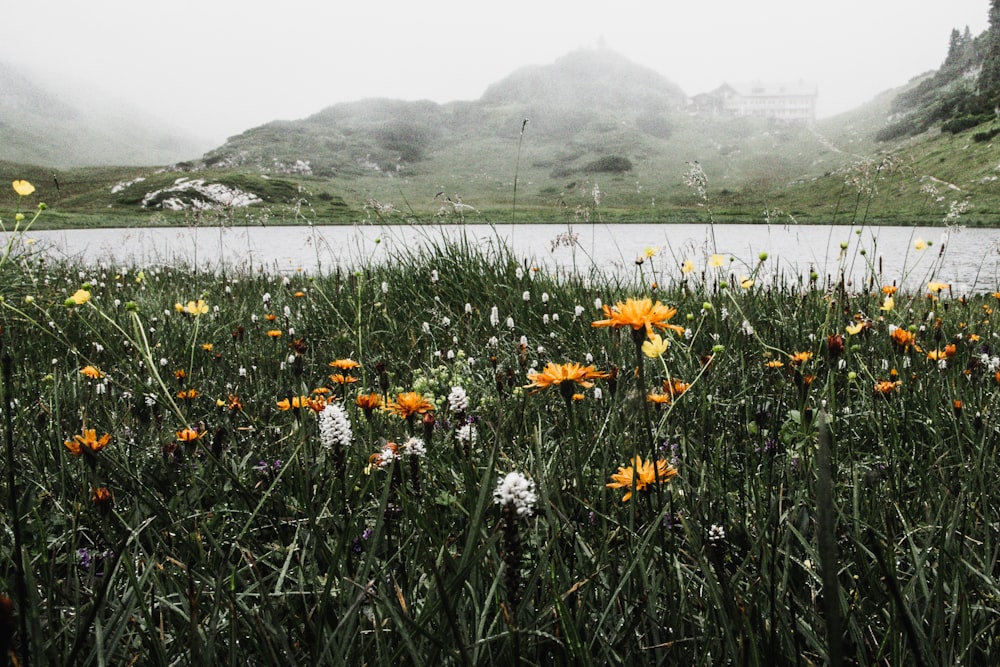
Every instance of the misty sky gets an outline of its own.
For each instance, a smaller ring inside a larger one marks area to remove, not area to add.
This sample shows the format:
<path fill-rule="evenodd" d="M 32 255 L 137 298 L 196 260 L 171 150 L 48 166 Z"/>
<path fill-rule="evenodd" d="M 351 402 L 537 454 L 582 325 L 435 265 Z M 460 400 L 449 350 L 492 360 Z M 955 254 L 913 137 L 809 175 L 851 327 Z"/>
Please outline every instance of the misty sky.
<path fill-rule="evenodd" d="M 143 2 L 136 0 L 32 0 L 5 9 L 0 60 L 36 77 L 44 84 L 72 82 L 144 110 L 196 136 L 216 141 L 271 120 L 304 118 L 334 103 L 372 97 L 449 101 L 477 99 L 487 87 L 523 65 L 546 64 L 575 49 L 601 44 L 663 74 L 690 95 L 709 90 L 724 82 L 809 80 L 819 85 L 818 113 L 822 117 L 845 111 L 942 63 L 952 28 L 970 28 L 976 36 L 988 26 L 988 0 L 953 0 L 917 3 L 912 0 L 658 0 L 575 1 L 517 0 L 486 3 L 452 0 L 342 2 L 338 0 L 182 0 Z"/>

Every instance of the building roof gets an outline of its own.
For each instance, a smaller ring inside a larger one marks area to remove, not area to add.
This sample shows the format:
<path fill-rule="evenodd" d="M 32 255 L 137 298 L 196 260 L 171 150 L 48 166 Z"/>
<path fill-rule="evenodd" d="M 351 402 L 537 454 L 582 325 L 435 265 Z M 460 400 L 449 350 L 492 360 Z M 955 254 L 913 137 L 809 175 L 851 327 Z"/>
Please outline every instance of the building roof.
<path fill-rule="evenodd" d="M 741 83 L 723 84 L 722 88 L 728 87 L 743 97 L 797 96 L 816 96 L 818 91 L 817 84 L 800 80 L 796 82 L 785 82 L 779 83 L 763 82 Z"/>

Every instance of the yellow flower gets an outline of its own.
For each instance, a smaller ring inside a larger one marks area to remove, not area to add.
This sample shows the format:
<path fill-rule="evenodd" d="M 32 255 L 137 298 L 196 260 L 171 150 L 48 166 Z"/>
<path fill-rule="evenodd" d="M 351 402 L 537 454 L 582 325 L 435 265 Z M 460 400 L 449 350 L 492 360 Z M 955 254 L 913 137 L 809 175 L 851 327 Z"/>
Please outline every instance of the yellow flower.
<path fill-rule="evenodd" d="M 644 254 L 645 258 L 651 258 L 658 254 L 660 248 L 655 246 L 651 246 L 644 249 Z"/>
<path fill-rule="evenodd" d="M 892 310 L 894 307 L 894 297 L 890 295 L 886 297 L 880 309 L 887 312 Z"/>
<path fill-rule="evenodd" d="M 720 254 L 713 254 L 709 260 L 709 266 L 713 268 L 718 268 L 723 266 L 725 262 L 725 257 Z"/>
<path fill-rule="evenodd" d="M 663 338 L 658 334 L 654 334 L 642 344 L 642 350 L 645 355 L 651 358 L 658 358 L 668 350 L 669 346 L 669 340 Z"/>
<path fill-rule="evenodd" d="M 652 328 L 670 329 L 679 334 L 683 334 L 683 327 L 666 323 L 677 313 L 676 309 L 665 306 L 658 301 L 654 303 L 649 297 L 637 300 L 629 298 L 624 302 L 617 302 L 613 308 L 604 304 L 603 309 L 607 319 L 592 322 L 592 327 L 603 327 L 608 326 L 616 328 L 629 326 L 634 330 L 645 328 L 648 336 L 652 334 Z"/>
<path fill-rule="evenodd" d="M 927 248 L 927 242 L 921 238 L 917 238 L 914 242 L 914 247 L 915 251 L 920 252 Z"/>
<path fill-rule="evenodd" d="M 207 313 L 209 309 L 207 304 L 202 300 L 200 299 L 196 301 L 188 301 L 186 305 L 182 305 L 181 303 L 175 303 L 175 311 L 191 315 L 196 317 L 203 314 Z"/>
<path fill-rule="evenodd" d="M 625 467 L 619 467 L 618 472 L 610 476 L 611 482 L 606 484 L 606 488 L 624 488 L 628 491 L 621 500 L 626 503 L 632 496 L 633 491 L 643 491 L 653 484 L 667 482 L 677 474 L 677 469 L 662 458 L 654 463 L 650 461 L 644 462 L 639 455 L 632 460 L 633 466 Z"/>
<path fill-rule="evenodd" d="M 205 343 L 201 344 L 201 348 L 204 352 L 205 351 L 211 352 L 214 348 L 214 347 L 213 343 L 207 342 L 209 343 Z"/>
<path fill-rule="evenodd" d="M 859 321 L 845 326 L 846 332 L 850 335 L 855 335 L 862 331 L 865 327 L 863 322 Z"/>
<path fill-rule="evenodd" d="M 87 303 L 91 297 L 90 291 L 85 289 L 79 289 L 66 300 L 66 305 L 81 305 Z"/>
<path fill-rule="evenodd" d="M 82 433 L 74 436 L 72 440 L 65 441 L 64 445 L 73 455 L 78 457 L 82 455 L 92 455 L 104 448 L 111 441 L 111 435 L 106 433 L 99 438 L 96 435 L 96 429 L 89 429 L 83 428 Z"/>
<path fill-rule="evenodd" d="M 105 375 L 101 370 L 96 367 L 92 365 L 88 365 L 80 369 L 80 373 L 90 379 L 99 379 Z"/>
<path fill-rule="evenodd" d="M 740 286 L 744 289 L 748 289 L 753 286 L 754 282 L 753 278 L 745 277 L 740 277 Z"/>
<path fill-rule="evenodd" d="M 950 284 L 934 281 L 928 282 L 927 288 L 930 292 L 939 293 L 944 290 L 950 288 Z"/>
<path fill-rule="evenodd" d="M 607 374 L 596 370 L 594 366 L 584 366 L 575 362 L 560 364 L 549 362 L 542 371 L 531 370 L 527 373 L 527 377 L 531 382 L 525 388 L 532 388 L 536 391 L 553 386 L 559 386 L 564 382 L 574 382 L 585 388 L 589 388 L 593 386 L 591 379 L 600 379 L 608 377 Z"/>
<path fill-rule="evenodd" d="M 29 182 L 25 180 L 14 180 L 12 183 L 13 188 L 19 196 L 27 196 L 32 194 L 35 190 L 34 186 Z"/>
<path fill-rule="evenodd" d="M 682 274 L 686 275 L 693 271 L 695 267 L 693 261 L 690 259 L 686 259 L 681 266 Z"/>

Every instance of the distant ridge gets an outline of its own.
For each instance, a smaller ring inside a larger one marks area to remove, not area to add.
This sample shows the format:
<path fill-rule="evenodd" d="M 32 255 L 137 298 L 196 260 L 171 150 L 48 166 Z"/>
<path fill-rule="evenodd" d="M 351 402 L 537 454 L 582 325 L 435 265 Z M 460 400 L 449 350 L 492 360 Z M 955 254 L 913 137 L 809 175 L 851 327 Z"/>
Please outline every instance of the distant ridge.
<path fill-rule="evenodd" d="M 126 110 L 119 105 L 96 105 L 91 101 L 70 99 L 34 83 L 17 70 L 0 63 L 0 150 L 0 160 L 59 167 L 114 165 L 161 165 L 198 157 L 206 148 L 204 144 L 139 113 Z"/>

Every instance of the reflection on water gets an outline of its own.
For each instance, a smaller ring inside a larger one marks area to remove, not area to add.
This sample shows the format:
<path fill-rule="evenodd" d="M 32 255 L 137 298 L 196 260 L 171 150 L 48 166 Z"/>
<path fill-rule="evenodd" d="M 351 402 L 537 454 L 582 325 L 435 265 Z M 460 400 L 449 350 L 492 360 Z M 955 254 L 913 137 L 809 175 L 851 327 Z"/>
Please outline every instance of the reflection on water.
<path fill-rule="evenodd" d="M 29 236 L 52 257 L 138 266 L 179 264 L 206 269 L 326 272 L 337 268 L 348 269 L 397 257 L 451 239 L 486 249 L 504 246 L 525 262 L 564 272 L 590 273 L 593 269 L 631 277 L 644 273 L 644 279 L 657 278 L 663 282 L 680 275 L 680 265 L 690 258 L 699 274 L 716 252 L 724 256 L 722 272 L 737 278 L 751 274 L 763 252 L 768 256 L 759 278 L 795 281 L 815 270 L 822 281 L 836 280 L 843 271 L 846 281 L 857 290 L 873 274 L 880 283 L 916 288 L 932 278 L 952 284 L 954 294 L 998 289 L 1000 230 L 886 227 L 737 225 L 673 224 L 594 224 L 572 226 L 549 224 L 505 225 L 391 226 L 387 225 L 199 228 L 105 229 L 32 232 Z M 636 259 L 655 247 L 657 253 L 639 265 Z M 917 252 L 918 239 L 929 245 Z"/>

